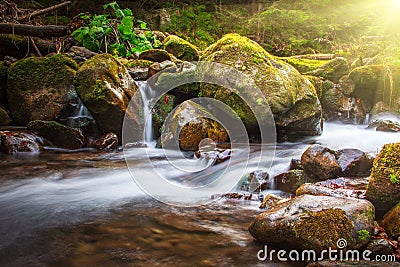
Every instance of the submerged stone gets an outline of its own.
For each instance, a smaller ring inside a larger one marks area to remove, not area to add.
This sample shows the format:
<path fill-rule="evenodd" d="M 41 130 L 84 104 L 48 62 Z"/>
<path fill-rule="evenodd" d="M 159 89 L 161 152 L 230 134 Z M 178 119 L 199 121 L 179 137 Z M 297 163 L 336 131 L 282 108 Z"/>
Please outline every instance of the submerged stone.
<path fill-rule="evenodd" d="M 38 153 L 43 149 L 40 138 L 31 133 L 25 132 L 0 131 L 0 151 L 7 154 L 14 154 L 27 152 L 28 153 L 34 153 L 34 154 Z"/>

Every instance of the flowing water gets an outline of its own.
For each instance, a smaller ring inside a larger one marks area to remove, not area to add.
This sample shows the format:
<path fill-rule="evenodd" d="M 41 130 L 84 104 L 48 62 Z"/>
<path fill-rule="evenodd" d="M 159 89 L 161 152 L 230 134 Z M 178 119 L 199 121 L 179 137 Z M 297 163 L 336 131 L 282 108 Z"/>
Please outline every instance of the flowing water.
<path fill-rule="evenodd" d="M 263 246 L 255 242 L 247 231 L 247 227 L 254 217 L 260 212 L 257 201 L 247 201 L 219 200 L 204 206 L 187 208 L 170 206 L 156 201 L 142 192 L 135 183 L 127 169 L 123 151 L 109 153 L 87 150 L 74 152 L 49 150 L 39 155 L 25 155 L 13 156 L 1 155 L 0 182 L 0 266 L 291 266 L 290 264 L 274 262 L 258 262 L 256 253 Z M 334 149 L 347 148 L 358 148 L 370 153 L 377 153 L 383 144 L 400 141 L 400 134 L 376 132 L 363 126 L 344 125 L 335 123 L 325 123 L 323 136 L 305 139 L 297 142 L 278 144 L 272 167 L 269 171 L 271 177 L 286 170 L 292 158 L 299 158 L 302 153 L 310 144 L 315 143 L 326 145 Z M 138 167 L 142 166 L 146 152 L 144 148 L 132 148 L 126 154 Z M 159 166 L 163 166 L 167 160 L 161 150 L 153 148 L 146 151 Z M 219 164 L 197 174 L 198 179 L 202 178 L 206 181 L 226 165 Z M 164 169 L 171 179 L 182 179 L 179 172 L 168 169 Z M 258 146 L 254 144 L 251 149 L 253 155 L 257 154 Z M 250 169 L 260 167 L 251 163 Z M 142 173 L 146 176 L 147 170 L 143 168 Z"/>

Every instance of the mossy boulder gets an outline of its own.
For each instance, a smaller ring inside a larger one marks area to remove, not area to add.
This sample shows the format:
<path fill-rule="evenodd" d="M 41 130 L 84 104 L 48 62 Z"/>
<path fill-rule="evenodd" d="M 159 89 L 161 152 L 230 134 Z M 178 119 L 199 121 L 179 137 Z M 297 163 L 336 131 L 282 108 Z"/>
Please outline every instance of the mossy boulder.
<path fill-rule="evenodd" d="M 358 249 L 365 245 L 370 241 L 374 228 L 374 207 L 370 202 L 365 200 L 352 198 L 339 198 L 324 196 L 301 195 L 283 203 L 277 205 L 265 212 L 258 215 L 249 227 L 249 230 L 252 236 L 261 242 L 278 247 L 302 249 L 312 249 L 317 251 L 321 251 L 330 247 L 335 249 L 338 248 L 337 240 L 344 239 L 348 242 L 346 249 Z M 367 238 L 359 238 L 359 232 L 365 230 L 370 234 Z"/>
<path fill-rule="evenodd" d="M 307 135 L 318 135 L 321 131 L 321 107 L 313 85 L 294 68 L 281 60 L 271 55 L 255 42 L 245 37 L 235 34 L 228 34 L 214 44 L 207 48 L 202 54 L 201 60 L 220 63 L 231 67 L 241 72 L 251 78 L 264 95 L 267 100 L 275 119 L 276 126 L 280 135 L 294 134 L 298 136 Z M 219 100 L 230 106 L 243 121 L 247 129 L 251 132 L 258 128 L 258 123 L 250 108 L 239 96 L 228 89 L 223 87 L 206 83 L 202 83 L 200 87 L 201 95 Z M 231 77 L 224 77 L 230 73 L 221 73 L 220 79 L 228 79 Z M 241 92 L 248 94 L 252 98 L 252 91 L 246 90 L 250 92 Z M 215 70 L 217 74 L 219 70 Z M 246 88 L 245 84 L 242 88 Z"/>
<path fill-rule="evenodd" d="M 0 62 L 0 105 L 5 106 L 7 106 L 8 103 L 7 98 L 7 83 L 8 71 L 8 67 L 4 62 Z"/>
<path fill-rule="evenodd" d="M 168 117 L 165 124 L 166 126 L 161 136 L 161 140 L 163 148 L 174 148 L 175 141 L 179 140 L 179 149 L 186 150 L 195 151 L 199 149 L 199 145 L 200 141 L 206 138 L 210 138 L 215 142 L 229 142 L 229 137 L 225 129 L 217 122 L 212 119 L 213 115 L 208 112 L 204 107 L 192 101 L 188 100 L 179 105 Z"/>
<path fill-rule="evenodd" d="M 82 148 L 85 144 L 85 138 L 82 133 L 79 129 L 69 127 L 61 124 L 55 121 L 45 121 L 38 120 L 30 122 L 27 126 L 28 130 L 34 132 L 48 140 L 51 144 L 57 147 L 69 149 L 77 149 Z"/>
<path fill-rule="evenodd" d="M 139 60 L 144 60 L 156 62 L 161 62 L 169 60 L 172 60 L 171 55 L 166 51 L 162 49 L 148 49 L 150 50 L 146 50 L 140 53 L 139 58 Z"/>
<path fill-rule="evenodd" d="M 11 125 L 9 124 L 13 121 L 12 120 L 9 114 L 5 109 L 0 106 L 0 126 L 4 126 Z"/>
<path fill-rule="evenodd" d="M 124 115 L 130 100 L 137 89 L 137 85 L 129 74 L 125 67 L 112 56 L 108 54 L 100 54 L 91 58 L 82 64 L 76 74 L 75 83 L 76 90 L 82 101 L 94 118 L 99 129 L 102 133 L 115 132 L 121 140 L 121 135 Z"/>
<path fill-rule="evenodd" d="M 311 72 L 319 68 L 330 61 L 331 60 L 322 60 L 305 58 L 300 56 L 295 56 L 291 57 L 281 57 L 280 59 L 284 61 L 294 67 L 301 73 L 303 74 Z"/>
<path fill-rule="evenodd" d="M 312 83 L 315 88 L 318 98 L 321 100 L 322 95 L 328 90 L 333 88 L 334 87 L 334 83 L 328 80 L 322 79 L 324 78 L 308 75 L 307 75 L 303 77 L 305 77 Z"/>
<path fill-rule="evenodd" d="M 199 52 L 198 48 L 194 45 L 179 37 L 175 35 L 170 35 L 164 40 L 163 44 L 165 50 L 172 54 L 177 58 L 181 60 L 188 61 L 195 61 L 199 60 Z"/>
<path fill-rule="evenodd" d="M 379 153 L 374 161 L 369 184 L 367 190 L 367 198 L 376 206 L 377 216 L 381 217 L 400 201 L 400 143 L 395 143 L 393 144 L 386 144 Z"/>
<path fill-rule="evenodd" d="M 33 57 L 21 60 L 13 64 L 9 70 L 7 94 L 8 98 L 8 104 L 13 118 L 17 124 L 24 125 L 28 124 L 30 121 L 39 119 L 44 120 L 56 120 L 57 116 L 64 106 L 68 104 L 68 95 L 75 93 L 73 83 L 75 74 L 78 67 L 76 63 L 71 59 L 65 56 L 58 54 L 37 58 Z"/>
<path fill-rule="evenodd" d="M 341 57 L 337 57 L 321 66 L 315 70 L 307 73 L 305 74 L 322 77 L 335 83 L 338 83 L 341 77 L 349 73 L 349 66 L 345 58 Z"/>
<path fill-rule="evenodd" d="M 385 229 L 386 233 L 393 238 L 396 239 L 400 236 L 400 203 L 399 203 L 394 207 L 387 213 L 386 213 L 381 222 L 381 226 Z"/>
<path fill-rule="evenodd" d="M 369 65 L 356 68 L 351 71 L 349 75 L 350 78 L 355 84 L 354 96 L 362 100 L 367 109 L 370 110 L 377 102 L 382 101 L 391 107 L 398 107 L 396 102 L 400 95 L 400 66 L 374 65 Z"/>

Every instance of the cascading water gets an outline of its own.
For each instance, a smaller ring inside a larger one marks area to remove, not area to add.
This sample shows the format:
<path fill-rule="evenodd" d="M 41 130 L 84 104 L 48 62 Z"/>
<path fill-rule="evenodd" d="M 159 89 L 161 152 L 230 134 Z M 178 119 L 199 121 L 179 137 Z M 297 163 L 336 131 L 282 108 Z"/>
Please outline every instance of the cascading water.
<path fill-rule="evenodd" d="M 154 140 L 153 130 L 152 119 L 152 111 L 150 106 L 151 102 L 155 97 L 155 92 L 146 81 L 138 81 L 137 84 L 139 88 L 141 95 L 143 103 L 143 107 L 144 129 L 144 133 L 143 140 L 145 144 L 149 147 L 155 147 L 156 142 Z"/>
<path fill-rule="evenodd" d="M 71 127 L 78 128 L 88 125 L 90 122 L 94 120 L 94 119 L 89 111 L 85 106 L 80 99 L 81 98 L 78 98 L 78 102 L 75 108 L 75 112 L 72 116 L 68 117 L 67 124 L 67 125 Z"/>

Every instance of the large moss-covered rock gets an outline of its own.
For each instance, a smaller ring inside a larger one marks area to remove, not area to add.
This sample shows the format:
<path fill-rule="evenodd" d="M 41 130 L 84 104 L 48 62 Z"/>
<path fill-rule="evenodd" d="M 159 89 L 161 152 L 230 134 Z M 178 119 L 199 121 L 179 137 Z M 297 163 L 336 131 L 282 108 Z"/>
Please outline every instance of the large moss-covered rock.
<path fill-rule="evenodd" d="M 54 121 L 45 121 L 37 120 L 29 123 L 27 127 L 30 131 L 34 132 L 50 141 L 54 146 L 69 149 L 77 149 L 82 148 L 85 144 L 85 138 L 80 130 L 66 126 Z"/>
<path fill-rule="evenodd" d="M 12 120 L 9 115 L 7 111 L 3 108 L 0 105 L 0 126 L 2 126 L 11 125 L 9 124 L 13 121 Z"/>
<path fill-rule="evenodd" d="M 21 60 L 13 64 L 9 70 L 7 96 L 8 94 L 8 103 L 12 116 L 17 124 L 26 125 L 30 121 L 39 119 L 44 120 L 56 120 L 57 116 L 64 106 L 68 104 L 68 94 L 74 94 L 73 80 L 78 67 L 73 60 L 60 54 L 37 58 L 34 57 Z"/>
<path fill-rule="evenodd" d="M 295 56 L 291 57 L 282 57 L 281 59 L 296 68 L 299 72 L 303 74 L 308 73 L 317 69 L 325 64 L 329 62 L 329 60 L 322 60 L 306 58 L 299 56 Z"/>
<path fill-rule="evenodd" d="M 384 146 L 374 161 L 369 184 L 367 190 L 367 198 L 376 206 L 377 216 L 381 217 L 395 205 L 400 201 L 400 143 L 396 143 L 394 144 L 388 144 Z"/>
<path fill-rule="evenodd" d="M 93 57 L 83 63 L 77 72 L 75 82 L 76 91 L 84 104 L 90 112 L 95 120 L 96 124 L 102 133 L 114 132 L 121 138 L 122 125 L 125 112 L 131 98 L 137 89 L 137 85 L 129 74 L 125 67 L 109 54 L 101 54 Z"/>
<path fill-rule="evenodd" d="M 338 198 L 326 196 L 301 195 L 281 204 L 280 204 L 265 212 L 258 215 L 249 227 L 250 232 L 254 238 L 261 242 L 285 248 L 310 249 L 320 251 L 329 247 L 334 248 L 338 248 L 337 241 L 344 238 L 347 242 L 347 249 L 357 249 L 368 243 L 371 238 L 374 227 L 374 207 L 370 202 L 365 200 L 352 198 Z M 359 232 L 364 230 L 368 232 L 369 236 L 364 235 L 360 239 Z"/>
<path fill-rule="evenodd" d="M 387 234 L 392 237 L 397 239 L 400 234 L 400 203 L 394 207 L 387 213 L 385 215 L 382 221 L 381 222 L 382 228 L 383 226 Z"/>
<path fill-rule="evenodd" d="M 397 103 L 396 102 L 400 95 L 400 67 L 396 66 L 376 65 L 369 65 L 356 68 L 350 72 L 349 77 L 354 81 L 355 85 L 354 96 L 362 100 L 367 109 L 370 110 L 376 102 L 382 101 L 386 104 L 392 107 L 396 107 Z"/>
<path fill-rule="evenodd" d="M 174 55 L 176 58 L 187 61 L 195 61 L 199 60 L 199 51 L 197 47 L 183 39 L 175 35 L 169 35 L 164 41 L 163 43 L 165 50 Z"/>
<path fill-rule="evenodd" d="M 306 74 L 322 77 L 336 83 L 338 83 L 341 77 L 349 73 L 349 66 L 345 58 L 341 57 L 337 57 L 321 66 L 317 69 Z"/>
<path fill-rule="evenodd" d="M 179 147 L 183 150 L 190 150 L 194 151 L 199 149 L 199 145 L 200 141 L 206 138 L 210 138 L 215 142 L 225 142 L 229 141 L 229 137 L 225 129 L 217 122 L 211 119 L 213 116 L 200 105 L 192 101 L 189 100 L 184 102 L 176 108 L 167 120 L 166 127 L 161 136 L 161 140 L 163 147 L 172 147 L 175 142 L 179 139 Z"/>
<path fill-rule="evenodd" d="M 8 66 L 3 62 L 0 62 L 0 105 L 6 106 L 8 104 L 7 99 L 6 93 L 7 87 Z"/>
<path fill-rule="evenodd" d="M 293 133 L 298 136 L 305 135 L 315 135 L 321 133 L 321 107 L 313 85 L 294 68 L 288 64 L 271 55 L 263 49 L 260 45 L 249 39 L 236 34 L 228 34 L 214 44 L 209 47 L 203 52 L 201 60 L 221 63 L 229 66 L 249 76 L 256 84 L 266 98 L 274 116 L 278 132 L 282 135 Z M 231 107 L 243 121 L 247 129 L 251 131 L 259 126 L 251 110 L 238 95 L 226 88 L 210 84 L 202 83 L 200 89 L 203 96 L 209 97 L 220 100 Z M 222 79 L 230 79 L 230 77 L 219 77 Z M 246 92 L 251 97 L 252 91 Z"/>

